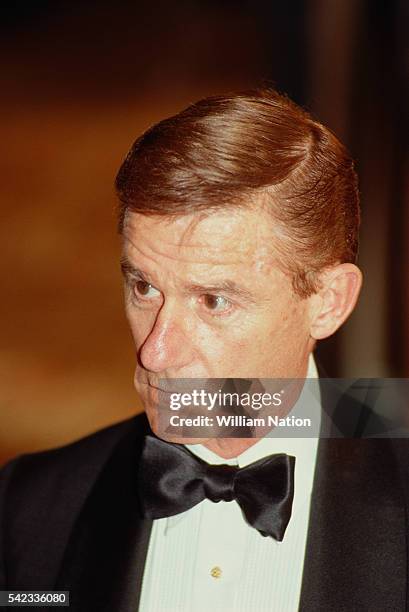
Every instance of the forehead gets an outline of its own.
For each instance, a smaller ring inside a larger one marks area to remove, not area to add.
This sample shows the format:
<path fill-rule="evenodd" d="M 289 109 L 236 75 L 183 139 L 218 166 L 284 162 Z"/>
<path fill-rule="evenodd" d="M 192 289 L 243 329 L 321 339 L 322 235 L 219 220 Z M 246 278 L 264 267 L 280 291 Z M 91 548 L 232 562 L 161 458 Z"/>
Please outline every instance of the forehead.
<path fill-rule="evenodd" d="M 160 260 L 170 260 L 174 266 L 186 264 L 232 265 L 239 264 L 259 268 L 269 267 L 274 264 L 273 245 L 273 221 L 265 210 L 245 208 L 207 213 L 194 213 L 174 218 L 142 215 L 138 213 L 128 212 L 125 221 L 123 233 L 124 249 L 127 254 Z"/>

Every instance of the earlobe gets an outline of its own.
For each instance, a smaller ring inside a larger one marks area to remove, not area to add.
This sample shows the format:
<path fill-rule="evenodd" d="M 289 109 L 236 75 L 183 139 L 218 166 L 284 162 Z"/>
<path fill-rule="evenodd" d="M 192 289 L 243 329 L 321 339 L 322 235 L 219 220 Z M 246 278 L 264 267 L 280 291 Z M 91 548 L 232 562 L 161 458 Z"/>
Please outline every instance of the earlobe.
<path fill-rule="evenodd" d="M 360 270 L 356 265 L 349 263 L 339 264 L 324 272 L 321 278 L 321 288 L 311 301 L 311 312 L 310 335 L 315 340 L 323 339 L 330 336 L 338 330 L 341 325 L 345 322 L 353 310 L 356 304 L 362 284 L 362 274 Z"/>

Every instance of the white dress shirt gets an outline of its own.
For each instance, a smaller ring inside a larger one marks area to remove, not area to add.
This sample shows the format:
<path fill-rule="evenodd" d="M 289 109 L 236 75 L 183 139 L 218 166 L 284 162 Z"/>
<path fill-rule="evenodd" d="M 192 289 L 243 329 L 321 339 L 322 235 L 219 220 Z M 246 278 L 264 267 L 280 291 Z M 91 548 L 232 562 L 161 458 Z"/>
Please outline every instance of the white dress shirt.
<path fill-rule="evenodd" d="M 207 499 L 185 512 L 173 517 L 154 520 L 146 561 L 139 608 L 140 612 L 217 612 L 261 612 L 265 610 L 277 612 L 293 612 L 298 611 L 309 518 L 310 502 L 318 442 L 318 437 L 287 438 L 276 436 L 272 432 L 235 458 L 225 460 L 202 445 L 187 445 L 190 451 L 211 464 L 228 464 L 243 467 L 265 456 L 276 453 L 286 453 L 296 457 L 294 477 L 295 487 L 292 515 L 282 542 L 263 536 L 247 523 L 236 501 L 213 503 Z M 307 414 L 305 406 L 308 401 L 308 412 L 319 425 L 321 409 L 319 395 L 306 384 L 294 409 L 303 405 L 303 415 Z M 316 366 L 311 356 L 307 378 L 317 378 Z"/>

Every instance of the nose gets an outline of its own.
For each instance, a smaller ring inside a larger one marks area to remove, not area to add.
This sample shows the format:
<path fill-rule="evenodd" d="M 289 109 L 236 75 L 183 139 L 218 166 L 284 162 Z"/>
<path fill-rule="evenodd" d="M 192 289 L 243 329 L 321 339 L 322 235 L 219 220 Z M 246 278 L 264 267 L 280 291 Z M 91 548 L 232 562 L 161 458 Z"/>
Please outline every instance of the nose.
<path fill-rule="evenodd" d="M 187 333 L 186 327 L 186 318 L 180 312 L 176 312 L 176 308 L 170 304 L 165 302 L 162 306 L 158 313 L 153 326 L 150 332 L 139 351 L 139 359 L 143 367 L 147 370 L 156 373 L 167 371 L 167 375 L 171 372 L 177 372 L 190 363 L 192 356 L 192 345 Z"/>

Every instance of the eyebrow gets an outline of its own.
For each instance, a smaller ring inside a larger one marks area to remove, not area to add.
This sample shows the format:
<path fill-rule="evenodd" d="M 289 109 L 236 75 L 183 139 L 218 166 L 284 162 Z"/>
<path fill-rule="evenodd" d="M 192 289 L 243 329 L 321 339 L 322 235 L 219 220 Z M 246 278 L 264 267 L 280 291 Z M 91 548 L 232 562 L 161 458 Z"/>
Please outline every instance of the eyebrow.
<path fill-rule="evenodd" d="M 198 294 L 208 293 L 213 294 L 221 293 L 240 298 L 248 302 L 255 303 L 257 302 L 251 292 L 238 285 L 234 281 L 226 280 L 211 285 L 189 284 L 185 285 L 185 287 L 189 293 Z"/>
<path fill-rule="evenodd" d="M 125 255 L 120 258 L 120 265 L 121 271 L 124 277 L 133 276 L 139 277 L 141 279 L 151 284 L 151 280 L 148 274 L 143 272 L 143 271 L 133 265 Z"/>
<path fill-rule="evenodd" d="M 207 293 L 214 294 L 221 293 L 240 298 L 250 303 L 256 303 L 256 299 L 252 293 L 246 289 L 240 286 L 235 282 L 231 280 L 225 280 L 218 283 L 206 285 L 195 283 L 188 283 L 184 285 L 184 289 L 189 293 L 194 294 L 203 294 Z M 148 274 L 133 265 L 126 256 L 122 256 L 120 260 L 120 265 L 122 273 L 125 277 L 132 276 L 137 277 L 154 286 L 156 286 Z"/>

